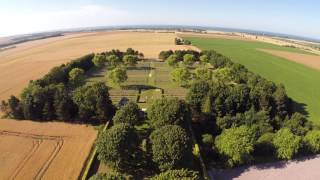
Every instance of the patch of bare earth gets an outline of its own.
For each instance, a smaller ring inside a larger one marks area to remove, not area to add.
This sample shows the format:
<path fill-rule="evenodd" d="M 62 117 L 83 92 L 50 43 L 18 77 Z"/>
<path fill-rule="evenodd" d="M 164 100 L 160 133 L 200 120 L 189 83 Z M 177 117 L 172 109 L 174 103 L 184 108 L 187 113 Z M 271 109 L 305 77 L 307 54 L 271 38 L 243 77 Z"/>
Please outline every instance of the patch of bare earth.
<path fill-rule="evenodd" d="M 97 136 L 97 132 L 93 128 L 82 125 L 69 124 L 54 122 L 43 123 L 28 121 L 21 121 L 0 119 L 0 179 L 63 179 L 67 180 L 72 179 L 78 179 L 85 162 L 89 155 L 92 146 Z"/>
<path fill-rule="evenodd" d="M 276 50 L 264 49 L 258 49 L 261 51 L 272 54 L 273 55 L 287 59 L 291 61 L 293 61 L 315 69 L 320 69 L 320 56 L 316 55 L 303 54 L 299 53 L 289 52 Z"/>
<path fill-rule="evenodd" d="M 0 100 L 6 99 L 11 95 L 19 95 L 22 89 L 27 86 L 28 82 L 41 77 L 49 71 L 52 67 L 57 66 L 70 61 L 71 60 L 92 52 L 99 52 L 114 49 L 126 50 L 129 46 L 144 53 L 147 58 L 157 58 L 160 51 L 170 49 L 174 50 L 181 49 L 192 49 L 192 46 L 180 46 L 174 45 L 174 40 L 177 36 L 173 33 L 143 32 L 117 31 L 110 31 L 108 32 L 81 33 L 67 34 L 64 36 L 28 42 L 16 45 L 16 48 L 0 52 Z"/>
<path fill-rule="evenodd" d="M 317 157 L 312 157 L 304 159 L 300 159 L 296 161 L 284 162 L 277 162 L 273 163 L 261 164 L 253 166 L 240 167 L 226 170 L 211 170 L 209 173 L 213 180 L 219 180 L 277 180 L 320 180 L 320 173 L 319 169 L 320 165 L 320 156 L 315 156 Z"/>

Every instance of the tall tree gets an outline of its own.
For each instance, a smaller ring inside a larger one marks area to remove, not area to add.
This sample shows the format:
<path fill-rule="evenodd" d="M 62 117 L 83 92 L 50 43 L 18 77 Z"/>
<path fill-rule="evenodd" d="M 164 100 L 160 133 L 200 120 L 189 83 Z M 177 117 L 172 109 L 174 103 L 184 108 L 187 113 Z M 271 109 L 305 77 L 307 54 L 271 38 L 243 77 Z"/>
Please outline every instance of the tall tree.
<path fill-rule="evenodd" d="M 161 171 L 178 168 L 188 167 L 190 165 L 192 154 L 192 150 L 190 140 L 185 130 L 179 126 L 173 125 L 167 125 L 153 131 L 150 136 L 152 147 L 153 161 L 158 164 Z"/>

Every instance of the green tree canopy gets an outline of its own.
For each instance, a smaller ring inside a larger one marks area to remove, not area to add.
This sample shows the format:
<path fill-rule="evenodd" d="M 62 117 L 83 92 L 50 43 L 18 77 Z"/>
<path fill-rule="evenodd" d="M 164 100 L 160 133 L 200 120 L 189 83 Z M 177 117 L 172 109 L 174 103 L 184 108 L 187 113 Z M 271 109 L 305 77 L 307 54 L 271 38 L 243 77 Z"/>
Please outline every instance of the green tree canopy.
<path fill-rule="evenodd" d="M 313 131 L 309 131 L 304 138 L 304 142 L 305 142 L 309 150 L 314 153 L 319 153 L 320 151 L 320 131 L 318 130 L 311 130 Z"/>
<path fill-rule="evenodd" d="M 121 63 L 122 65 L 122 63 L 121 59 L 117 56 L 113 54 L 108 56 L 107 57 L 107 62 L 109 66 L 114 68 L 115 67 L 119 66 Z"/>
<path fill-rule="evenodd" d="M 238 127 L 231 127 L 233 128 L 223 130 L 223 132 L 216 138 L 215 145 L 219 153 L 227 157 L 228 159 L 228 165 L 232 167 L 233 166 L 238 164 L 242 164 L 251 160 L 252 158 L 251 153 L 253 152 L 254 148 L 254 143 L 255 135 L 252 129 L 246 126 L 242 126 Z"/>
<path fill-rule="evenodd" d="M 140 121 L 139 122 L 140 116 L 139 118 L 140 110 L 139 106 L 135 103 L 131 101 L 128 102 L 128 103 L 123 106 L 118 110 L 113 118 L 113 122 L 116 124 L 121 123 L 127 123 L 131 125 L 137 125 Z"/>
<path fill-rule="evenodd" d="M 126 177 L 123 175 L 119 173 L 113 173 L 109 172 L 106 174 L 97 174 L 89 178 L 89 180 L 126 180 Z"/>
<path fill-rule="evenodd" d="M 112 116 L 114 112 L 114 108 L 110 99 L 108 89 L 105 85 L 105 84 L 101 82 L 88 86 L 83 86 L 76 89 L 73 94 L 73 101 L 77 104 L 79 111 L 79 115 L 80 119 L 87 120 L 91 119 L 91 117 L 95 117 L 101 120 L 102 121 L 104 121 L 108 119 Z"/>
<path fill-rule="evenodd" d="M 306 117 L 301 114 L 296 112 L 296 113 L 293 114 L 290 119 L 286 119 L 284 123 L 284 127 L 286 127 L 290 129 L 291 131 L 292 132 L 297 135 L 305 135 L 305 134 L 309 129 L 311 125 L 309 124 L 308 123 L 308 119 L 307 121 Z"/>
<path fill-rule="evenodd" d="M 176 68 L 172 70 L 170 74 L 171 76 L 171 80 L 175 83 L 183 87 L 188 86 L 189 84 L 190 79 L 191 81 L 191 74 L 187 68 Z"/>
<path fill-rule="evenodd" d="M 205 55 L 201 55 L 203 56 L 200 56 L 200 61 L 203 65 L 204 64 L 209 62 L 209 56 Z"/>
<path fill-rule="evenodd" d="M 73 86 L 79 86 L 84 83 L 84 78 L 85 80 L 84 74 L 84 70 L 79 68 L 73 68 L 69 73 L 69 80 Z"/>
<path fill-rule="evenodd" d="M 169 170 L 161 173 L 151 178 L 151 180 L 200 180 L 200 177 L 198 172 L 186 169 L 180 169 L 178 170 Z"/>
<path fill-rule="evenodd" d="M 191 106 L 192 107 L 200 112 L 202 104 L 210 89 L 209 83 L 205 81 L 196 81 L 192 83 L 187 94 L 186 99 L 186 100 Z"/>
<path fill-rule="evenodd" d="M 185 64 L 189 66 L 193 65 L 194 61 L 195 63 L 195 58 L 193 54 L 186 54 L 183 56 L 183 60 Z"/>
<path fill-rule="evenodd" d="M 153 161 L 158 164 L 161 171 L 177 168 L 181 168 L 186 166 L 190 164 L 192 153 L 192 149 L 190 141 L 185 130 L 179 126 L 175 125 L 167 125 L 153 131 L 150 136 L 152 147 Z"/>
<path fill-rule="evenodd" d="M 95 66 L 101 68 L 99 67 L 103 67 L 106 61 L 106 57 L 104 55 L 100 54 L 95 54 L 95 55 L 92 61 L 93 61 L 93 62 Z"/>
<path fill-rule="evenodd" d="M 102 162 L 119 171 L 124 172 L 130 169 L 134 166 L 134 156 L 137 150 L 138 145 L 137 140 L 137 136 L 135 132 L 133 127 L 127 124 L 121 123 L 115 125 L 101 134 L 98 139 L 97 146 L 98 159 Z"/>
<path fill-rule="evenodd" d="M 178 64 L 178 59 L 177 55 L 173 54 L 171 54 L 166 60 L 167 64 L 172 67 L 176 66 L 177 62 Z"/>
<path fill-rule="evenodd" d="M 167 125 L 179 125 L 186 126 L 188 122 L 189 120 L 190 122 L 190 113 L 189 109 L 187 105 L 184 101 L 180 100 L 177 98 L 160 98 L 162 99 L 155 100 L 152 105 L 148 108 L 147 112 L 148 120 L 149 118 L 151 124 L 154 128 L 158 128 Z"/>
<path fill-rule="evenodd" d="M 136 55 L 126 55 L 123 57 L 123 61 L 125 65 L 130 66 L 135 66 L 137 63 L 139 59 Z"/>
<path fill-rule="evenodd" d="M 287 128 L 283 128 L 276 132 L 274 139 L 273 137 L 273 143 L 276 149 L 276 153 L 278 158 L 282 159 L 286 159 L 288 160 L 292 158 L 298 151 L 300 147 L 301 142 L 301 138 L 300 137 L 295 135 Z"/>
<path fill-rule="evenodd" d="M 113 84 L 118 86 L 120 85 L 128 79 L 127 73 L 126 69 L 122 68 L 113 68 L 115 69 L 111 70 L 107 73 L 107 77 L 109 81 Z"/>
<path fill-rule="evenodd" d="M 210 69 L 206 68 L 196 68 L 195 71 L 195 78 L 198 80 L 208 81 L 212 80 L 212 71 Z"/>

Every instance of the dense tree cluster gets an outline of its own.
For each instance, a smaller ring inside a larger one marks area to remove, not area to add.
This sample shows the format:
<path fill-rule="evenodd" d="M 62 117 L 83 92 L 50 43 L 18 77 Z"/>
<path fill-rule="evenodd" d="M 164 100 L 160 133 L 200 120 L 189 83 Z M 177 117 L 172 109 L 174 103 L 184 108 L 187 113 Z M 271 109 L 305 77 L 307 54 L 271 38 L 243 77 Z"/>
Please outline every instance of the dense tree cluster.
<path fill-rule="evenodd" d="M 118 50 L 109 51 L 98 54 L 89 54 L 65 64 L 52 68 L 49 73 L 39 79 L 34 81 L 30 81 L 29 85 L 22 92 L 19 98 L 12 96 L 6 101 L 1 102 L 1 110 L 7 117 L 17 119 L 26 119 L 42 121 L 54 120 L 69 121 L 78 120 L 76 121 L 89 122 L 106 121 L 112 117 L 114 113 L 114 108 L 109 97 L 108 89 L 104 84 L 100 83 L 89 85 L 85 85 L 86 73 L 93 68 L 96 67 L 100 68 L 106 65 L 111 66 L 121 64 L 133 65 L 141 58 L 143 58 L 143 54 L 130 48 L 129 47 L 125 53 Z M 116 83 L 119 84 L 126 80 L 126 71 L 121 68 L 117 68 L 109 72 L 113 75 L 111 79 Z"/>
<path fill-rule="evenodd" d="M 113 126 L 101 134 L 98 139 L 97 147 L 98 157 L 101 161 L 114 169 L 123 173 L 127 173 L 131 170 L 142 168 L 152 172 L 159 172 L 168 171 L 156 178 L 173 177 L 198 177 L 196 172 L 184 169 L 178 170 L 181 168 L 191 168 L 193 164 L 192 144 L 191 142 L 190 133 L 188 129 L 190 124 L 190 111 L 188 105 L 183 101 L 176 98 L 163 98 L 153 102 L 153 104 L 148 108 L 147 117 L 142 116 L 140 109 L 136 103 L 129 101 L 118 109 L 113 119 Z M 101 177 L 97 175 L 96 178 Z"/>
<path fill-rule="evenodd" d="M 106 174 L 97 174 L 89 178 L 89 180 L 126 180 L 126 178 L 123 174 L 119 173 L 113 173 L 109 172 Z"/>
<path fill-rule="evenodd" d="M 202 51 L 195 59 L 199 64 L 210 63 L 212 67 L 201 66 L 193 71 L 189 83 L 189 91 L 186 98 L 194 113 L 200 115 L 197 121 L 202 121 L 196 124 L 197 134 L 199 141 L 203 140 L 202 144 L 208 144 L 207 139 L 201 136 L 205 134 L 210 134 L 216 137 L 214 146 L 211 151 L 219 154 L 219 158 L 226 160 L 227 165 L 232 166 L 248 162 L 255 155 L 264 155 L 273 156 L 282 159 L 290 159 L 299 152 L 300 147 L 305 147 L 312 152 L 319 152 L 314 143 L 318 141 L 316 135 L 303 137 L 313 128 L 311 123 L 307 120 L 305 116 L 293 111 L 293 101 L 287 96 L 286 91 L 283 85 L 278 85 L 259 76 L 249 71 L 242 65 L 234 63 L 228 58 L 212 50 L 208 51 Z M 238 146 L 232 142 L 232 138 L 239 140 L 236 134 L 238 128 L 248 127 L 253 132 L 254 136 L 247 138 L 246 142 L 250 142 L 247 149 L 244 147 L 234 149 L 230 148 Z M 177 55 L 172 51 L 162 52 L 163 57 L 170 54 L 169 58 Z M 230 137 L 225 139 L 226 142 L 221 143 L 223 138 L 228 131 Z M 290 139 L 291 144 L 283 139 Z M 228 149 L 235 152 L 226 152 Z M 172 62 L 179 62 L 179 59 Z M 282 146 L 287 148 L 282 150 Z M 228 145 L 226 140 L 230 141 Z M 284 131 L 282 134 L 278 134 Z"/>
<path fill-rule="evenodd" d="M 170 170 L 163 172 L 158 175 L 154 176 L 156 177 L 151 178 L 151 180 L 199 180 L 201 179 L 198 172 L 186 169 L 181 169 L 177 170 Z"/>
<path fill-rule="evenodd" d="M 175 45 L 191 45 L 191 41 L 179 38 L 175 38 Z"/>

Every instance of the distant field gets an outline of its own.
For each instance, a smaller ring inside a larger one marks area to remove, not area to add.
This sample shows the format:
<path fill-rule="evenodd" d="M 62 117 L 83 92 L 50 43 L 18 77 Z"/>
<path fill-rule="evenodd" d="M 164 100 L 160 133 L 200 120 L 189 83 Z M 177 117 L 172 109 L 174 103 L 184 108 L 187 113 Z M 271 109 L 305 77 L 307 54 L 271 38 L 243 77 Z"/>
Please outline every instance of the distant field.
<path fill-rule="evenodd" d="M 311 54 L 304 51 L 294 48 L 283 47 L 261 42 L 221 39 L 189 37 L 185 39 L 191 40 L 194 45 L 203 50 L 213 49 L 231 58 L 235 62 L 245 65 L 249 70 L 261 75 L 267 79 L 275 82 L 284 84 L 290 97 L 300 104 L 296 106 L 297 110 L 307 115 L 313 121 L 320 124 L 320 71 L 306 67 L 306 66 L 288 60 L 284 58 L 275 56 L 269 53 L 263 52 L 257 49 L 265 49 L 278 50 L 298 53 Z"/>
<path fill-rule="evenodd" d="M 107 68 L 106 68 L 93 72 L 87 80 L 88 83 L 99 82 L 105 82 L 111 89 L 109 92 L 113 103 L 118 103 L 122 97 L 126 97 L 132 101 L 136 101 L 139 94 L 139 89 L 143 90 L 154 89 L 156 90 L 152 91 L 141 91 L 140 98 L 141 102 L 146 101 L 145 103 L 138 103 L 141 107 L 145 108 L 151 103 L 150 99 L 155 99 L 156 97 L 160 97 L 159 93 L 160 93 L 159 89 L 163 89 L 163 96 L 168 97 L 177 97 L 183 100 L 188 90 L 172 83 L 170 79 L 170 73 L 173 67 L 170 67 L 164 62 L 149 60 L 140 62 L 134 67 L 129 67 L 127 71 L 128 76 L 128 80 L 122 84 L 122 88 L 118 87 L 113 87 L 113 85 L 107 82 L 105 75 L 107 72 Z"/>
<path fill-rule="evenodd" d="M 174 45 L 174 39 L 176 35 L 172 33 L 140 32 L 118 31 L 113 31 L 111 32 L 103 32 L 85 33 L 67 34 L 61 37 L 57 37 L 18 44 L 15 48 L 0 52 L 0 100 L 7 99 L 11 94 L 18 95 L 24 87 L 26 87 L 29 81 L 41 77 L 49 71 L 52 67 L 57 66 L 89 53 L 98 52 L 114 49 L 126 50 L 127 48 L 131 47 L 144 53 L 147 58 L 157 58 L 160 51 L 171 49 L 185 49 L 191 47 L 183 46 L 178 46 Z"/>
<path fill-rule="evenodd" d="M 69 124 L 53 122 L 47 123 L 24 121 L 9 120 L 1 119 L 0 122 L 0 179 L 59 179 L 63 180 L 78 179 L 85 162 L 88 156 L 92 146 L 97 136 L 97 132 L 93 128 L 82 125 Z"/>

